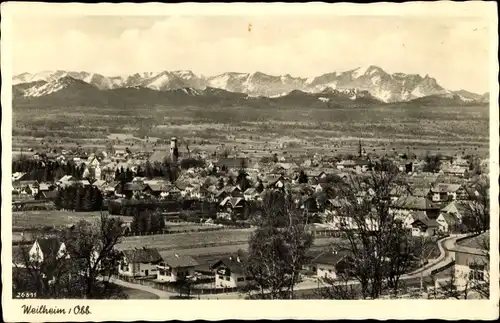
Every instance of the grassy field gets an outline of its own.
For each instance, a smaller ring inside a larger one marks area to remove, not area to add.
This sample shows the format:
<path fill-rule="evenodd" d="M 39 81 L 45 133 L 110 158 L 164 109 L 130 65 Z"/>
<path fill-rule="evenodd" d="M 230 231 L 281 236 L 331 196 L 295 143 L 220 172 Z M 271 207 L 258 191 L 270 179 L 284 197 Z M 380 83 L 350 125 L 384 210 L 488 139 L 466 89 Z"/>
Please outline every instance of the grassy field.
<path fill-rule="evenodd" d="M 13 147 L 40 147 L 42 139 L 50 147 L 74 147 L 78 142 L 84 147 L 104 147 L 111 139 L 117 149 L 128 147 L 133 150 L 167 149 L 167 144 L 156 144 L 139 138 L 147 136 L 165 139 L 175 136 L 190 140 L 190 148 L 211 151 L 223 143 L 242 154 L 256 157 L 278 153 L 298 154 L 320 152 L 330 154 L 356 153 L 358 139 L 362 139 L 368 152 L 383 154 L 394 151 L 401 152 L 409 151 L 418 155 L 427 151 L 437 151 L 468 154 L 472 152 L 487 153 L 489 130 L 489 107 L 418 107 L 402 106 L 375 106 L 363 108 L 338 108 L 334 109 L 301 107 L 263 109 L 258 107 L 240 107 L 236 106 L 216 108 L 159 106 L 127 111 L 117 115 L 116 110 L 100 107 L 85 107 L 85 113 L 66 110 L 62 108 L 48 108 L 44 114 L 33 114 L 29 108 L 19 108 L 14 111 Z M 297 148 L 280 148 L 280 141 L 297 141 Z"/>
<path fill-rule="evenodd" d="M 212 247 L 222 245 L 246 243 L 250 236 L 252 229 L 233 229 L 231 230 L 225 230 L 201 232 L 184 233 L 180 233 L 161 235 L 142 236 L 132 237 L 127 237 L 123 238 L 121 243 L 116 246 L 120 249 L 129 249 L 147 247 L 154 247 L 160 250 L 175 250 L 192 248 L 197 247 Z"/>
<path fill-rule="evenodd" d="M 20 230 L 28 228 L 41 228 L 45 226 L 65 227 L 76 223 L 81 220 L 94 221 L 100 218 L 100 212 L 74 212 L 66 211 L 52 210 L 50 211 L 28 211 L 12 212 L 12 226 L 14 230 L 20 229 Z M 124 222 L 131 222 L 131 217 L 124 217 L 120 216 Z"/>

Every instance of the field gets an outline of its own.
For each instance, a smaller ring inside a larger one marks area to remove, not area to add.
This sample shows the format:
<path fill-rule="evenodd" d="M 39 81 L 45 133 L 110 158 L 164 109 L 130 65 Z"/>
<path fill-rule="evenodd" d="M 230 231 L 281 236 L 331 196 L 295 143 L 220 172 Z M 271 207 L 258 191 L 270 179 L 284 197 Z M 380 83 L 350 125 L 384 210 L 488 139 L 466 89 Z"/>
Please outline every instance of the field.
<path fill-rule="evenodd" d="M 42 146 L 68 148 L 81 144 L 85 148 L 99 147 L 104 148 L 111 141 L 116 149 L 128 147 L 133 151 L 151 151 L 155 149 L 167 149 L 167 139 L 174 136 L 189 140 L 191 151 L 196 149 L 211 152 L 218 148 L 231 149 L 233 153 L 255 157 L 268 156 L 274 153 L 296 156 L 318 152 L 334 155 L 356 152 L 358 139 L 362 140 L 368 153 L 384 154 L 394 152 L 411 152 L 419 155 L 428 151 L 440 151 L 450 153 L 473 153 L 488 154 L 489 107 L 425 107 L 403 105 L 360 108 L 336 108 L 274 107 L 270 109 L 255 107 L 177 107 L 165 106 L 132 109 L 116 113 L 115 109 L 99 107 L 82 107 L 82 112 L 60 108 L 49 108 L 42 114 L 32 114 L 32 108 L 19 107 L 14 110 L 13 149 Z M 282 142 L 293 142 L 293 147 L 281 147 Z M 162 141 L 144 139 L 146 136 L 158 138 Z"/>
<path fill-rule="evenodd" d="M 12 224 L 13 230 L 20 230 L 30 228 L 41 228 L 45 226 L 55 227 L 58 228 L 72 225 L 81 220 L 94 221 L 100 218 L 100 212 L 73 212 L 65 211 L 51 210 L 49 211 L 30 211 L 12 212 Z M 124 222 L 130 222 L 132 218 L 128 217 L 121 217 Z"/>

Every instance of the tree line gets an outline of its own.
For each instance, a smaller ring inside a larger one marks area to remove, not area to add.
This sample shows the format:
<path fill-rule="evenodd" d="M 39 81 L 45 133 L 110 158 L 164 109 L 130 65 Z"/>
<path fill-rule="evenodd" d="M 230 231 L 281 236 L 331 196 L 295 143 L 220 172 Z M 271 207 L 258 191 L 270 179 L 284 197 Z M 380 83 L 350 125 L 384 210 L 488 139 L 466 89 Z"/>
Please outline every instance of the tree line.
<path fill-rule="evenodd" d="M 132 221 L 130 227 L 131 232 L 137 234 L 162 232 L 165 227 L 165 221 L 159 209 L 155 210 L 146 209 L 142 209 L 138 207 L 129 207 L 127 212 L 130 212 L 132 216 Z"/>
<path fill-rule="evenodd" d="M 79 180 L 82 179 L 85 169 L 85 165 L 78 166 L 73 162 L 68 162 L 64 164 L 57 161 L 44 161 L 25 158 L 20 158 L 12 161 L 12 169 L 13 173 L 18 172 L 26 173 L 22 180 L 35 180 L 39 182 L 52 182 L 57 180 L 66 175 L 70 175 Z"/>
<path fill-rule="evenodd" d="M 54 202 L 56 209 L 73 210 L 77 212 L 84 211 L 88 212 L 93 211 L 99 211 L 103 209 L 103 204 L 104 200 L 101 192 L 97 187 L 90 185 L 86 186 L 78 185 L 72 185 L 65 188 L 59 188 Z"/>

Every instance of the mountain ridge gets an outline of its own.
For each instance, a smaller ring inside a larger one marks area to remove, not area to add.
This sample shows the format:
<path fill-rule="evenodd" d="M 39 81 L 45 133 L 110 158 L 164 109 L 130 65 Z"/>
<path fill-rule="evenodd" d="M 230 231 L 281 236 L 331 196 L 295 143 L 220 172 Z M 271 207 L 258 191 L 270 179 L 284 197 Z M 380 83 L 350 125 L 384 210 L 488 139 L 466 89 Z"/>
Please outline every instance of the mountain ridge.
<path fill-rule="evenodd" d="M 120 87 L 109 89 L 101 89 L 97 86 L 67 75 L 48 82 L 40 80 L 29 83 L 21 83 L 13 86 L 13 106 L 26 104 L 40 107 L 47 106 L 65 106 L 69 107 L 92 106 L 110 106 L 117 107 L 157 105 L 191 106 L 195 105 L 211 107 L 230 106 L 253 106 L 266 108 L 295 106 L 316 108 L 343 108 L 368 106 L 372 105 L 399 104 L 395 102 L 386 103 L 374 96 L 367 90 L 326 87 L 320 92 L 311 92 L 295 89 L 287 93 L 271 97 L 267 96 L 252 96 L 245 93 L 228 91 L 223 89 L 208 86 L 203 89 L 192 87 L 165 88 L 162 90 L 140 85 Z M 465 105 L 483 103 L 477 95 L 464 91 L 459 94 L 454 93 L 438 94 L 422 97 L 408 101 L 402 102 L 407 104 L 444 105 Z M 163 74 L 158 77 L 171 78 L 173 74 Z"/>
<path fill-rule="evenodd" d="M 389 103 L 412 100 L 432 95 L 441 95 L 455 92 L 444 89 L 436 80 L 428 75 L 423 77 L 417 74 L 393 73 L 388 73 L 378 66 L 371 65 L 366 67 L 360 67 L 342 72 L 330 72 L 311 78 L 295 77 L 288 74 L 275 76 L 260 72 L 249 73 L 233 72 L 228 72 L 213 76 L 199 76 L 189 70 L 184 70 L 136 73 L 126 75 L 109 77 L 98 73 L 81 72 L 59 70 L 36 73 L 22 73 L 13 77 L 13 84 L 17 86 L 25 83 L 43 81 L 50 83 L 66 76 L 83 81 L 101 90 L 111 90 L 138 86 L 158 91 L 166 91 L 187 88 L 198 90 L 203 90 L 209 87 L 221 89 L 229 92 L 244 93 L 251 97 L 281 97 L 295 90 L 299 90 L 307 93 L 319 93 L 328 88 L 342 90 L 350 90 L 354 89 L 368 92 L 375 98 L 383 102 Z M 474 101 L 480 99 L 474 93 L 463 90 L 464 100 L 474 97 Z M 26 96 L 30 97 L 32 92 L 24 92 Z"/>

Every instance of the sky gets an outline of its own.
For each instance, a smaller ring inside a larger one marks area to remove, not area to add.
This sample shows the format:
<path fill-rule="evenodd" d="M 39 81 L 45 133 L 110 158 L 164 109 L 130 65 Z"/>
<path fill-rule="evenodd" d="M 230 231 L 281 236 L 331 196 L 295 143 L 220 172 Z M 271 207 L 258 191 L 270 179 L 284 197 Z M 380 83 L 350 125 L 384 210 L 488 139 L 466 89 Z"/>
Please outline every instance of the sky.
<path fill-rule="evenodd" d="M 274 75 L 289 74 L 296 77 L 311 77 L 335 71 L 340 72 L 363 66 L 376 65 L 388 72 L 413 73 L 435 77 L 441 85 L 450 90 L 464 89 L 478 93 L 489 91 L 489 33 L 487 21 L 476 18 L 431 17 L 323 16 L 275 16 L 265 15 L 260 17 L 242 16 L 121 16 L 27 17 L 17 16 L 13 21 L 13 74 L 27 72 L 34 73 L 47 70 L 64 70 L 93 72 L 108 76 L 123 75 L 138 72 L 155 72 L 165 70 L 191 70 L 196 74 L 210 76 L 228 72 L 261 72 Z"/>

